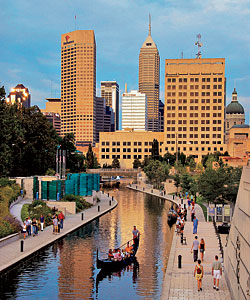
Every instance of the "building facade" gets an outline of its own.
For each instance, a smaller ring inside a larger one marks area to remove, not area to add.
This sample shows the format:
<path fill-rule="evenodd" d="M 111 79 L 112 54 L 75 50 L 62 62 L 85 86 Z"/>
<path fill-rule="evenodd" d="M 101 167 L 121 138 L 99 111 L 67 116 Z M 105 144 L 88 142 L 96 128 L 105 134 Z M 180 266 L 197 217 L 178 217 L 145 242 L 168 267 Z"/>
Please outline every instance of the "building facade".
<path fill-rule="evenodd" d="M 153 40 L 151 36 L 151 19 L 149 22 L 149 32 L 148 36 L 142 46 L 140 50 L 139 59 L 139 92 L 146 94 L 147 98 L 147 108 L 148 130 L 151 131 L 159 131 L 159 99 L 160 77 L 160 58 L 158 50 L 156 45 Z"/>
<path fill-rule="evenodd" d="M 96 134 L 96 109 L 95 105 L 96 99 L 96 47 L 94 31 L 92 30 L 77 30 L 69 33 L 62 34 L 61 39 L 61 117 L 62 125 L 61 132 L 63 136 L 67 133 L 74 133 L 77 146 L 84 146 L 90 144 L 95 144 Z"/>
<path fill-rule="evenodd" d="M 114 121 L 114 114 L 113 109 L 109 106 L 106 105 L 106 99 L 101 97 L 96 97 L 96 141 L 98 144 L 99 140 L 99 133 L 102 132 L 109 132 L 114 131 L 115 126 Z"/>
<path fill-rule="evenodd" d="M 115 130 L 119 130 L 119 86 L 116 81 L 101 81 L 101 97 L 105 98 L 106 100 L 106 105 L 112 108 L 114 113 L 115 121 Z"/>
<path fill-rule="evenodd" d="M 6 103 L 11 104 L 16 104 L 23 107 L 28 108 L 31 106 L 31 96 L 28 89 L 23 84 L 19 84 L 14 88 L 12 88 L 7 98 L 6 99 Z"/>
<path fill-rule="evenodd" d="M 165 151 L 174 153 L 175 151 L 184 152 L 187 156 L 192 155 L 199 162 L 205 154 L 218 151 L 225 152 L 224 136 L 225 108 L 225 92 L 226 88 L 225 69 L 225 58 L 210 59 L 166 59 L 165 64 L 165 114 L 164 118 L 165 126 Z"/>
<path fill-rule="evenodd" d="M 160 100 L 159 101 L 159 132 L 164 132 L 164 107 L 165 107 L 164 103 Z"/>
<path fill-rule="evenodd" d="M 41 112 L 50 112 L 55 113 L 61 115 L 61 98 L 46 98 L 47 102 L 46 103 L 46 107 L 45 109 L 41 109 Z"/>
<path fill-rule="evenodd" d="M 238 102 L 238 99 L 236 90 L 234 87 L 234 90 L 232 94 L 232 99 L 231 103 L 227 105 L 226 110 L 226 143 L 228 142 L 229 132 L 230 129 L 235 125 L 241 125 L 245 124 L 245 115 L 243 106 Z"/>
<path fill-rule="evenodd" d="M 123 93 L 122 98 L 122 130 L 127 129 L 125 128 L 130 128 L 136 131 L 141 130 L 139 131 L 146 130 L 147 130 L 147 99 L 146 95 L 135 90 L 131 90 L 133 91 L 127 93 Z"/>
<path fill-rule="evenodd" d="M 245 158 L 250 156 L 250 129 L 249 125 L 245 124 L 242 124 L 238 125 L 233 125 L 229 130 L 228 137 L 227 150 L 230 156 L 233 157 Z"/>
<path fill-rule="evenodd" d="M 52 125 L 56 131 L 59 136 L 61 135 L 61 121 L 60 114 L 52 112 L 43 112 L 43 114 L 48 120 Z"/>
<path fill-rule="evenodd" d="M 104 163 L 105 164 L 111 165 L 114 158 L 119 159 L 120 163 L 120 167 L 128 169 L 133 168 L 133 163 L 135 159 L 139 159 L 142 162 L 146 158 L 151 157 L 152 145 L 153 139 L 157 139 L 159 143 L 159 149 L 161 156 L 163 152 L 163 147 L 164 133 L 158 132 L 136 131 L 130 129 L 126 130 L 106 133 L 104 132 L 100 132 L 99 151 L 99 162 L 102 167 Z"/>

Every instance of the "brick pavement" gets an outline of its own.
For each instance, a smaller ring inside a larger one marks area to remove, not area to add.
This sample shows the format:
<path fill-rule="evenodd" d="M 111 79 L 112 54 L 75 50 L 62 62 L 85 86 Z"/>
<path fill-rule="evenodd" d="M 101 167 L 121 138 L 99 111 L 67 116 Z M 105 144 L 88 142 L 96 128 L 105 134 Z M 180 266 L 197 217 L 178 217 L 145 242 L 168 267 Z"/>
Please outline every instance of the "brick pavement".
<path fill-rule="evenodd" d="M 23 260 L 27 258 L 37 251 L 45 247 L 69 233 L 75 230 L 108 212 L 117 206 L 118 202 L 114 199 L 112 202 L 111 197 L 109 197 L 105 194 L 98 193 L 99 199 L 101 196 L 101 201 L 94 206 L 84 211 L 84 221 L 81 220 L 81 213 L 73 215 L 67 215 L 64 223 L 64 227 L 58 235 L 54 235 L 52 231 L 52 226 L 46 227 L 42 233 L 40 230 L 38 236 L 33 237 L 29 237 L 24 240 L 24 252 L 20 252 L 20 240 L 16 241 L 4 246 L 0 247 L 0 273 L 5 271 L 12 266 Z M 100 207 L 100 212 L 98 212 L 98 204 Z M 111 200 L 111 206 L 109 205 Z"/>

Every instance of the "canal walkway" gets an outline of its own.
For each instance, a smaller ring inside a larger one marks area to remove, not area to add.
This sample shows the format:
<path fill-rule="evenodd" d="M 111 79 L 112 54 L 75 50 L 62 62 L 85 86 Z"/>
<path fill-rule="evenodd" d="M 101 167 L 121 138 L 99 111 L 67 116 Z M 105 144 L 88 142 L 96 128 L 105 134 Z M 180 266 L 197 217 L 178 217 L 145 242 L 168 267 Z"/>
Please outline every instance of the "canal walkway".
<path fill-rule="evenodd" d="M 32 237 L 27 237 L 24 241 L 24 251 L 21 253 L 20 248 L 21 240 L 15 241 L 1 247 L 0 248 L 0 274 L 12 268 L 21 261 L 25 260 L 33 255 L 38 251 L 81 227 L 97 218 L 98 218 L 107 213 L 116 207 L 118 203 L 114 198 L 110 197 L 106 194 L 99 192 L 98 195 L 101 201 L 95 205 L 88 209 L 83 211 L 83 221 L 82 218 L 82 212 L 74 215 L 67 215 L 64 222 L 63 228 L 58 235 L 54 235 L 52 231 L 53 230 L 52 226 L 46 227 L 42 233 L 40 230 L 38 236 Z"/>
<path fill-rule="evenodd" d="M 191 249 L 194 238 L 192 231 L 192 224 L 188 210 L 188 218 L 185 224 L 184 237 L 186 237 L 187 243 L 182 245 L 180 241 L 180 237 L 174 233 L 171 250 L 169 256 L 167 268 L 164 279 L 162 290 L 161 300 L 176 300 L 174 299 L 193 300 L 199 299 L 206 300 L 220 300 L 231 299 L 230 294 L 225 279 L 224 272 L 220 281 L 220 291 L 213 290 L 213 279 L 211 273 L 211 269 L 215 254 L 219 256 L 219 260 L 221 260 L 221 256 L 219 248 L 219 243 L 212 222 L 206 222 L 202 209 L 199 205 L 195 204 L 196 215 L 199 221 L 197 237 L 198 235 L 198 239 L 204 238 L 206 246 L 203 265 L 204 269 L 203 286 L 202 285 L 203 291 L 198 292 L 197 287 L 197 283 L 194 277 L 194 272 L 195 264 L 193 261 L 193 256 L 191 253 Z M 149 188 L 145 185 L 142 186 L 134 184 L 126 187 L 135 190 L 163 198 L 164 199 L 169 200 L 177 204 L 181 204 L 181 199 L 176 196 L 174 200 L 172 195 L 163 195 L 163 193 L 158 190 Z M 178 256 L 182 255 L 182 268 L 178 269 Z"/>

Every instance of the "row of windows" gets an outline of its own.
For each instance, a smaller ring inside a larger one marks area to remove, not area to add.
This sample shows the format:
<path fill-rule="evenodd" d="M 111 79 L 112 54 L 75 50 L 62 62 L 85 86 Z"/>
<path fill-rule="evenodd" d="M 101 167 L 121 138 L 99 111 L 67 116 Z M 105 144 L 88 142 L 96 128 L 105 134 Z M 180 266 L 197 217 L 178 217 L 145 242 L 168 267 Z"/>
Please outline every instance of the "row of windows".
<path fill-rule="evenodd" d="M 213 82 L 222 82 L 222 77 L 214 77 L 213 80 Z M 211 78 L 204 77 L 200 80 L 203 82 L 210 82 Z M 168 77 L 167 82 L 173 82 L 173 83 L 177 82 L 176 79 L 177 78 L 169 78 Z M 189 78 L 190 80 L 190 82 L 199 82 L 199 78 L 195 77 L 197 78 Z M 188 82 L 188 78 L 179 78 L 178 81 L 181 82 Z"/>
<path fill-rule="evenodd" d="M 176 97 L 176 93 L 174 92 L 168 92 L 167 95 L 169 97 Z M 216 96 L 222 96 L 222 92 L 215 92 L 211 93 L 211 95 Z M 189 92 L 190 96 L 199 96 L 199 92 L 190 92 L 190 94 Z M 201 96 L 210 96 L 210 92 L 201 92 Z M 187 96 L 187 93 L 179 93 L 179 96 Z"/>
<path fill-rule="evenodd" d="M 183 85 L 178 85 L 180 86 L 172 85 L 168 85 L 167 88 L 167 90 L 172 90 L 170 89 L 174 90 L 179 89 L 177 90 L 185 89 L 185 90 L 189 88 L 192 89 L 199 89 L 199 85 L 189 85 L 191 86 Z M 201 85 L 201 89 L 211 89 L 209 88 L 218 89 L 222 89 L 222 85 L 212 85 L 214 86 L 208 85 Z"/>
<path fill-rule="evenodd" d="M 179 118 L 183 117 L 184 118 L 188 117 L 188 114 L 186 113 L 177 113 L 179 114 L 171 113 L 167 113 L 167 118 L 175 118 L 175 116 L 178 116 Z M 210 116 L 210 113 L 201 113 L 200 116 L 203 117 L 209 118 Z M 197 113 L 189 113 L 190 117 L 198 117 L 199 114 Z M 215 113 L 211 114 L 214 117 L 221 117 L 222 114 L 220 113 Z"/>
<path fill-rule="evenodd" d="M 167 99 L 166 103 L 170 104 L 170 103 L 174 104 L 177 103 L 181 104 L 181 103 L 185 104 L 189 101 L 186 99 L 177 99 L 179 100 L 173 99 Z M 210 99 L 201 99 L 200 103 L 210 103 Z M 190 103 L 199 103 L 199 99 L 190 99 Z M 222 99 L 213 99 L 213 103 L 222 103 Z"/>

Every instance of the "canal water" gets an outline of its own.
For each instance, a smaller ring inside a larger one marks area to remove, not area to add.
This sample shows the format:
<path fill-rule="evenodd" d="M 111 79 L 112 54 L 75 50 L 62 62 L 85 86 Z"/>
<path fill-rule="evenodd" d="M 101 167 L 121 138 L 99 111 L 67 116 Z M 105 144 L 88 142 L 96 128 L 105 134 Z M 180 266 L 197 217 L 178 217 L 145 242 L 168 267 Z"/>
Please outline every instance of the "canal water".
<path fill-rule="evenodd" d="M 16 269 L 1 278 L 0 291 L 0 299 L 105 299 L 109 300 L 124 299 L 160 299 L 162 283 L 172 242 L 173 230 L 167 225 L 167 213 L 171 204 L 167 201 L 135 191 L 128 190 L 123 183 L 118 190 L 109 192 L 118 200 L 117 208 L 61 240 L 46 248 L 24 264 L 19 264 Z M 96 257 L 98 248 L 100 257 L 105 257 L 108 249 L 118 247 L 132 238 L 133 225 L 137 226 L 141 234 L 140 245 L 137 255 L 138 267 L 131 266 L 119 272 L 113 273 L 105 277 L 98 275 L 99 271 L 96 267 Z"/>

